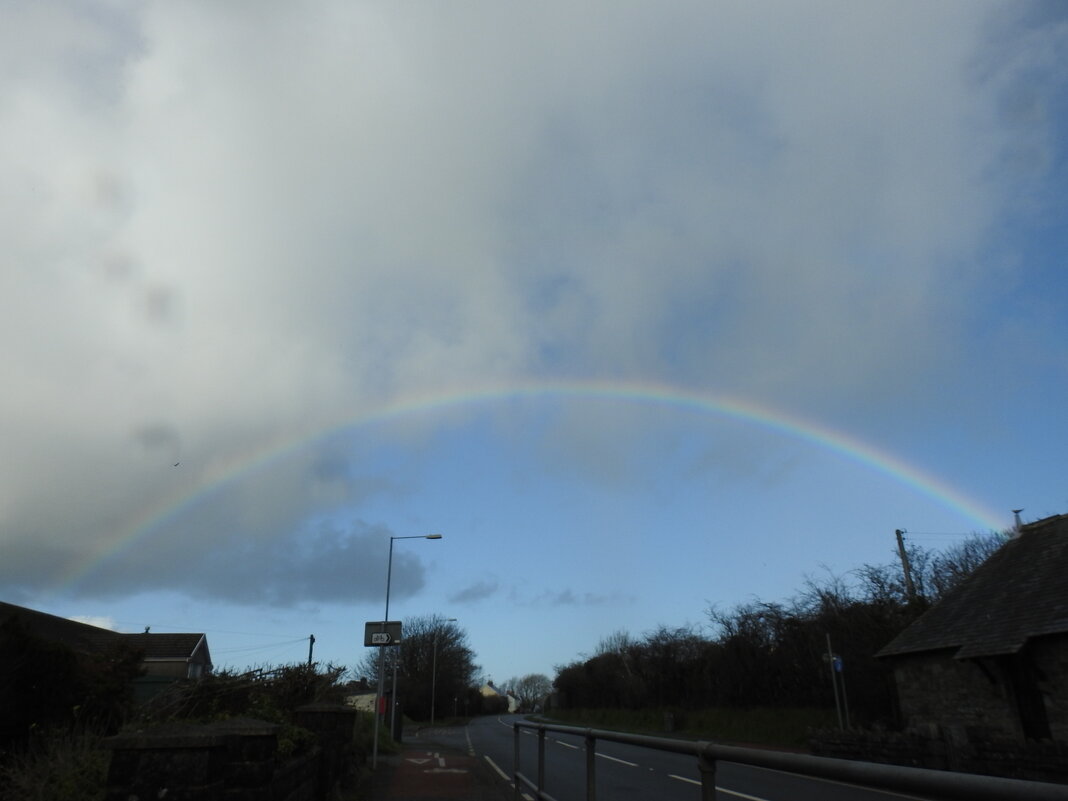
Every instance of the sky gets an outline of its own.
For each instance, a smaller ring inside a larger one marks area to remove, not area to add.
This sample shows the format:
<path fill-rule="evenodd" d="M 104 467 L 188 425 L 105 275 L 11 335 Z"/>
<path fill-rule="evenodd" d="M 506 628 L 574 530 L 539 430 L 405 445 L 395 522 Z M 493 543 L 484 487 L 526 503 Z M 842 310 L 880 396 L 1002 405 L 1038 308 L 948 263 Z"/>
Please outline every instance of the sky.
<path fill-rule="evenodd" d="M 216 666 L 239 669 L 308 659 L 355 667 L 364 658 L 363 625 L 388 615 L 456 618 L 488 679 L 543 673 L 592 653 L 607 635 L 709 623 L 708 609 L 791 598 L 806 581 L 894 561 L 896 528 L 918 546 L 941 549 L 973 533 L 1068 512 L 1063 456 L 1068 432 L 1068 8 L 1057 2 L 666 2 L 648 3 L 82 2 L 0 2 L 0 600 L 128 631 L 205 631 Z"/>

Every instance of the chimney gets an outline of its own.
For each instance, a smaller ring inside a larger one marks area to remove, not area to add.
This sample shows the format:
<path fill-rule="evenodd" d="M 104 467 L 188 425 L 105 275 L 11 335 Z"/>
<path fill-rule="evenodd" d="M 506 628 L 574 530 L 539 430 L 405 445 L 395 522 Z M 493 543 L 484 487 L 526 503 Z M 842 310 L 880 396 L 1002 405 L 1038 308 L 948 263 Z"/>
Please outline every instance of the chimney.
<path fill-rule="evenodd" d="M 1012 538 L 1018 537 L 1020 534 L 1020 530 L 1022 526 L 1022 522 L 1019 513 L 1025 510 L 1021 508 L 1022 509 L 1013 509 L 1014 519 L 1014 527 L 1012 533 Z"/>

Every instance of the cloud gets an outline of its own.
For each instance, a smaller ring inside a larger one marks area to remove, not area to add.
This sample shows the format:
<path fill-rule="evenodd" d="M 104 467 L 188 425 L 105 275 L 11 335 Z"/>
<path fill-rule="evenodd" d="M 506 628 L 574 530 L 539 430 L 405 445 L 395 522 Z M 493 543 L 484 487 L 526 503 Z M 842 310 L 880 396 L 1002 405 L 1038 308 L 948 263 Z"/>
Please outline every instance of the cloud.
<path fill-rule="evenodd" d="M 139 551 L 137 556 L 106 564 L 87 579 L 83 590 L 89 594 L 114 597 L 168 587 L 198 598 L 211 598 L 236 604 L 290 607 L 326 602 L 378 601 L 385 596 L 386 564 L 390 530 L 358 522 L 346 530 L 324 525 L 315 530 L 280 531 L 275 537 L 231 542 L 222 537 L 213 546 L 211 535 L 196 537 L 204 543 L 202 549 L 191 548 L 189 542 L 165 539 Z M 417 594 L 426 583 L 426 569 L 418 555 L 398 550 L 392 557 L 391 596 L 395 601 Z M 204 521 L 226 519 L 216 509 L 201 514 Z"/>
<path fill-rule="evenodd" d="M 453 603 L 473 603 L 484 600 L 498 593 L 500 586 L 499 582 L 495 581 L 482 580 L 473 583 L 450 596 L 449 601 Z"/>
<path fill-rule="evenodd" d="M 309 9 L 152 3 L 85 14 L 58 2 L 19 9 L 0 34 L 0 174 L 0 369 L 13 380 L 0 398 L 0 418 L 10 421 L 0 468 L 1 585 L 11 591 L 60 584 L 92 564 L 110 564 L 79 585 L 85 593 L 130 592 L 153 585 L 252 603 L 353 597 L 376 582 L 359 555 L 377 542 L 364 530 L 321 532 L 316 521 L 387 490 L 336 453 L 279 465 L 219 488 L 231 469 L 348 422 L 394 398 L 521 378 L 586 377 L 659 381 L 811 406 L 859 404 L 891 410 L 904 386 L 937 394 L 950 381 L 923 382 L 967 363 L 973 301 L 991 291 L 989 272 L 976 253 L 1020 179 L 1019 161 L 1005 159 L 1025 130 L 1038 153 L 1048 127 L 1041 114 L 1006 110 L 1005 101 L 1061 33 L 1000 34 L 992 57 L 989 21 L 968 2 L 871 7 L 826 1 L 792 9 L 679 3 L 664 7 L 450 5 L 417 10 L 326 2 Z M 621 421 L 590 415 L 546 434 L 581 455 L 587 472 L 612 474 Z M 193 496 L 203 503 L 126 552 L 132 531 Z M 419 561 L 405 555 L 406 586 L 420 586 Z M 1027 108 L 1039 108 L 1056 87 L 1038 87 Z"/>

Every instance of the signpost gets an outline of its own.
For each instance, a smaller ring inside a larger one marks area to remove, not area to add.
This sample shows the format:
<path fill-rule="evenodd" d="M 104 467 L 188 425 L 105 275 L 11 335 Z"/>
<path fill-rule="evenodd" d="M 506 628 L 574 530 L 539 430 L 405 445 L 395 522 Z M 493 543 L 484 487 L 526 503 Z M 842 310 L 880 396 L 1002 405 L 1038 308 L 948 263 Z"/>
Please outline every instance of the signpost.
<path fill-rule="evenodd" d="M 365 639 L 364 643 L 365 647 L 399 645 L 402 641 L 402 621 L 374 621 L 365 623 Z"/>

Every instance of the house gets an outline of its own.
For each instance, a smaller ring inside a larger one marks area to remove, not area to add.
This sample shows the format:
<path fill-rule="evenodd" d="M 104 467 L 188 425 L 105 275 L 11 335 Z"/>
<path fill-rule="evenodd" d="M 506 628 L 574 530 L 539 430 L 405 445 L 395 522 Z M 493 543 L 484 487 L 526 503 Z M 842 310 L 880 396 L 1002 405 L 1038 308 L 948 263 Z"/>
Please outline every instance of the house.
<path fill-rule="evenodd" d="M 206 636 L 202 633 L 124 634 L 0 601 L 0 629 L 12 625 L 17 625 L 28 634 L 42 641 L 64 645 L 79 654 L 103 654 L 112 649 L 125 646 L 141 654 L 143 675 L 135 681 L 138 699 L 146 698 L 161 686 L 184 678 L 198 678 L 211 672 L 212 664 Z"/>
<path fill-rule="evenodd" d="M 1068 740 L 1068 515 L 1058 515 L 1019 527 L 1018 532 L 971 575 L 876 654 L 892 665 L 902 715 L 908 728 L 922 730 L 936 727 L 965 736 L 1006 737 L 1019 740 Z"/>
<path fill-rule="evenodd" d="M 366 679 L 361 677 L 358 681 L 349 682 L 344 688 L 344 704 L 358 710 L 370 713 L 374 711 L 377 694 L 377 688 Z"/>
<path fill-rule="evenodd" d="M 170 633 L 154 634 L 146 632 L 141 634 L 123 634 L 119 635 L 127 645 L 143 653 L 142 664 L 146 675 L 164 677 L 171 679 L 190 678 L 199 678 L 211 672 L 212 666 L 206 635 L 201 633 Z"/>
<path fill-rule="evenodd" d="M 510 693 L 495 686 L 491 680 L 480 688 L 480 692 L 483 697 L 487 699 L 494 698 L 501 698 L 505 705 L 508 713 L 515 713 L 519 708 L 518 700 Z"/>

